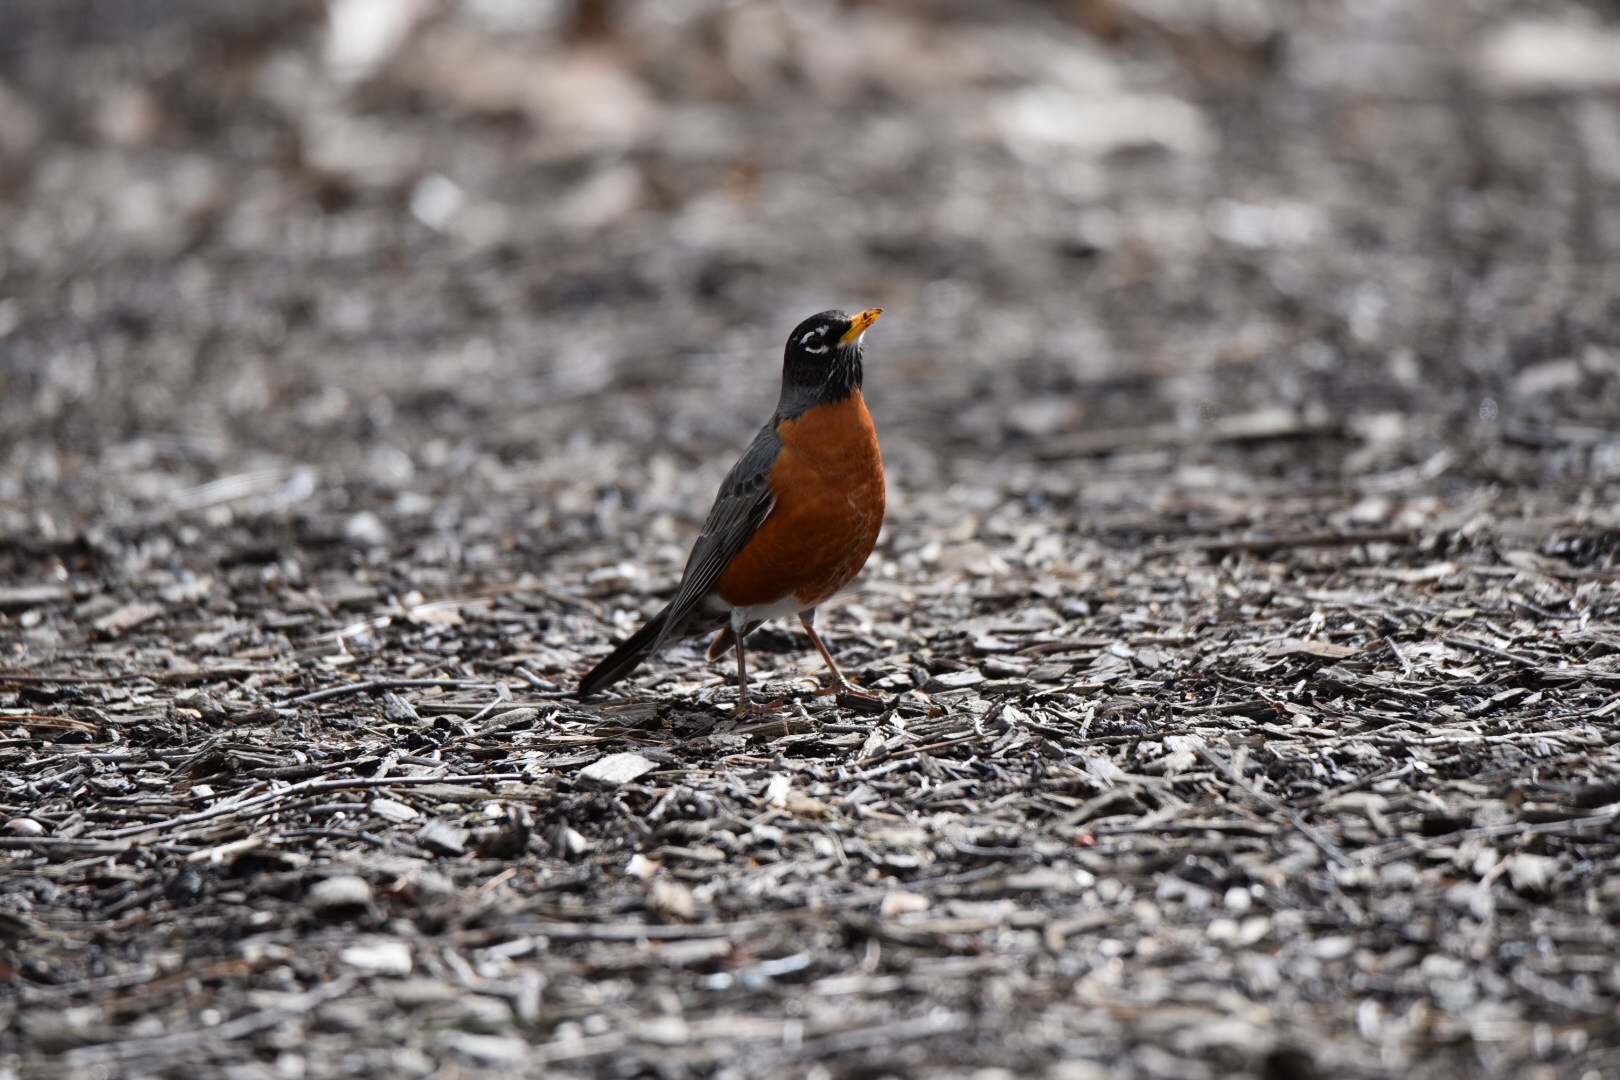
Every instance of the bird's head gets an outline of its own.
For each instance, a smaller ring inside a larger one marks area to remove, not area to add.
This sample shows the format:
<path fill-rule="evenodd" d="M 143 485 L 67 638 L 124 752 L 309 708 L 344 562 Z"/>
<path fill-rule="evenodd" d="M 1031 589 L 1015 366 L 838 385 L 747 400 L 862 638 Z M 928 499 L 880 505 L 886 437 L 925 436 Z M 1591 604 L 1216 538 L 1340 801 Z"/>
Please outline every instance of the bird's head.
<path fill-rule="evenodd" d="M 815 405 L 839 400 L 860 389 L 863 375 L 863 335 L 883 311 L 873 307 L 852 316 L 837 310 L 825 311 L 805 319 L 790 334 L 785 346 L 782 409 L 797 413 Z"/>

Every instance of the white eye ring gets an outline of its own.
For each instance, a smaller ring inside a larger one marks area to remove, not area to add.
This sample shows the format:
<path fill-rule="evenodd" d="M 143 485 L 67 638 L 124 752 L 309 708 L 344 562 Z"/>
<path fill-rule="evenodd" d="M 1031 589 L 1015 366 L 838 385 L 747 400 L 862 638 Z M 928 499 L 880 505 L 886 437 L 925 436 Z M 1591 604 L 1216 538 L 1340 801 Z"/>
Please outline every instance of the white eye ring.
<path fill-rule="evenodd" d="M 826 327 L 822 326 L 807 332 L 799 339 L 803 351 L 814 354 L 824 353 L 829 349 L 825 343 L 815 346 L 807 345 L 812 337 L 825 337 Z"/>

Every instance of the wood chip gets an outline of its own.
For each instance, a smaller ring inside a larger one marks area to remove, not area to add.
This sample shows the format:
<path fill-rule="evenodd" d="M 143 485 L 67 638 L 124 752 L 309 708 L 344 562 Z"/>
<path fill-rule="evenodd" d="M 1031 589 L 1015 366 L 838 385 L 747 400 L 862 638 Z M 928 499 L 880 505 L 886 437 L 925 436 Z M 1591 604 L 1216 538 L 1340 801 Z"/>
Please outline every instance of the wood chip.
<path fill-rule="evenodd" d="M 580 770 L 580 778 L 611 786 L 616 786 L 629 783 L 659 767 L 657 763 L 635 752 L 621 752 L 605 756 Z"/>

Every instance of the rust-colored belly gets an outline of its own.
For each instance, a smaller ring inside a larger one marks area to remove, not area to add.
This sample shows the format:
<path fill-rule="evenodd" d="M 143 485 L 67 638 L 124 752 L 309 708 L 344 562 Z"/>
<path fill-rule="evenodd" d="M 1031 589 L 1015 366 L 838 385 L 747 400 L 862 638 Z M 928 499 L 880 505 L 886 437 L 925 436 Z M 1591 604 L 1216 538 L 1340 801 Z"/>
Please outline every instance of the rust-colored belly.
<path fill-rule="evenodd" d="M 811 409 L 777 427 L 784 447 L 768 478 L 777 501 L 762 526 L 717 580 L 716 591 L 733 608 L 776 604 L 792 595 L 805 609 L 820 604 L 849 583 L 864 565 L 877 540 L 885 508 L 885 489 L 880 450 L 873 424 L 859 391 L 840 402 Z"/>

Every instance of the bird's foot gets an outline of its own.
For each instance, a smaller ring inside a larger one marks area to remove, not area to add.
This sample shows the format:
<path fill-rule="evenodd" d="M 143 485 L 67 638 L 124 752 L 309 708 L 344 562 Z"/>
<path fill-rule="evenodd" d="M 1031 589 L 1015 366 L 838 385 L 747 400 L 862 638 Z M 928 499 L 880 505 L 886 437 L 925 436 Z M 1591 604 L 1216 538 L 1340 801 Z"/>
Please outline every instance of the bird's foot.
<path fill-rule="evenodd" d="M 748 697 L 737 703 L 732 715 L 736 718 L 747 716 L 772 716 L 778 714 L 784 706 L 784 702 L 777 700 L 763 703 L 757 702 Z"/>
<path fill-rule="evenodd" d="M 880 694 L 860 687 L 846 680 L 838 678 L 830 678 L 818 686 L 814 696 L 833 696 L 838 706 L 860 712 L 873 713 L 880 712 L 887 708 L 887 700 Z"/>
<path fill-rule="evenodd" d="M 845 693 L 869 693 L 844 679 L 828 675 L 824 675 L 816 679 L 816 685 L 811 695 L 816 697 L 833 696 Z"/>

